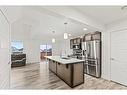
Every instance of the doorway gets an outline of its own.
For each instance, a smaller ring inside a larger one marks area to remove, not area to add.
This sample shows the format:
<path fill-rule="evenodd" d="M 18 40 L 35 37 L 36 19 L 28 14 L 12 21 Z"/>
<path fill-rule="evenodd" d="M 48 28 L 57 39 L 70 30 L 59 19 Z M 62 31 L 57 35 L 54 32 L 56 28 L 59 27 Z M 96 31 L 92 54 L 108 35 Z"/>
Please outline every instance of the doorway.
<path fill-rule="evenodd" d="M 45 59 L 44 55 L 45 56 L 52 56 L 52 45 L 46 44 L 42 45 L 40 45 L 40 57 L 41 61 L 44 61 Z"/>
<path fill-rule="evenodd" d="M 111 80 L 127 86 L 127 30 L 121 30 L 123 31 L 119 31 L 113 32 L 111 34 Z"/>

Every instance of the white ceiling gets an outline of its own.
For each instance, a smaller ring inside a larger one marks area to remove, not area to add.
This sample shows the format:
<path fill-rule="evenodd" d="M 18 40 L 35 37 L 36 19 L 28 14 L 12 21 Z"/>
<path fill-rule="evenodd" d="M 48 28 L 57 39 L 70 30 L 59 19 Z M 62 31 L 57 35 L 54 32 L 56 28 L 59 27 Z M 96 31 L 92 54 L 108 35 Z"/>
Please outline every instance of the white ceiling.
<path fill-rule="evenodd" d="M 15 34 L 17 34 L 18 30 L 19 29 L 23 28 L 23 25 L 25 25 L 29 28 L 30 28 L 28 32 L 30 32 L 31 33 L 27 33 L 25 32 L 29 29 L 25 30 L 23 29 L 21 30 L 24 35 L 26 34 L 30 34 L 31 38 L 38 39 L 51 39 L 53 37 L 59 39 L 63 39 L 63 36 L 64 32 L 67 32 L 71 34 L 72 36 L 73 37 L 81 35 L 86 33 L 95 31 L 94 29 L 81 23 L 75 21 L 71 19 L 66 18 L 58 15 L 56 15 L 50 12 L 43 10 L 43 8 L 31 7 L 7 7 L 6 13 L 8 16 L 8 18 L 11 22 L 13 26 L 13 28 L 17 28 L 16 29 L 12 29 L 12 35 Z M 65 31 L 65 27 L 64 23 L 67 22 L 67 31 Z M 83 28 L 86 27 L 89 29 L 87 31 L 83 31 Z M 55 34 L 52 33 L 52 31 L 55 31 Z M 18 35 L 19 36 L 22 34 Z"/>
<path fill-rule="evenodd" d="M 88 15 L 97 20 L 105 24 L 109 24 L 116 21 L 127 18 L 127 9 L 123 10 L 121 10 L 121 7 L 123 6 L 78 6 L 73 8 L 77 9 L 78 11 L 82 11 L 81 12 L 85 14 L 83 15 Z"/>
<path fill-rule="evenodd" d="M 29 7 L 20 7 L 17 6 L 13 7 L 3 7 L 3 12 L 4 10 L 8 18 L 11 23 L 15 23 L 13 27 L 18 29 L 13 29 L 12 33 L 18 32 L 17 30 L 22 28 L 26 25 L 27 28 L 24 29 L 29 29 L 28 33 L 33 38 L 42 39 L 40 38 L 50 39 L 53 37 L 57 38 L 58 39 L 63 39 L 63 33 L 66 32 L 65 29 L 64 22 L 68 22 L 67 28 L 67 32 L 73 35 L 72 36 L 72 37 L 85 34 L 86 33 L 95 31 L 97 30 L 92 27 L 88 26 L 82 23 L 76 21 L 54 13 L 41 7 L 35 7 L 37 6 Z M 119 6 L 74 6 L 70 8 L 72 8 L 83 14 L 88 16 L 104 24 L 108 24 L 118 20 L 127 18 L 127 10 L 121 10 L 121 7 Z M 87 31 L 83 31 L 83 28 L 86 27 L 89 29 Z M 27 30 L 24 30 L 23 28 L 22 33 L 23 33 L 24 35 Z M 55 31 L 55 34 L 52 33 L 52 31 Z"/>
<path fill-rule="evenodd" d="M 0 7 L 5 14 L 6 14 L 7 18 L 8 19 L 10 23 L 14 22 L 23 16 L 23 12 L 22 14 L 23 11 L 21 10 L 24 8 L 20 7 L 16 7 L 10 6 L 12 7 L 5 6 L 1 6 L 3 7 Z"/>

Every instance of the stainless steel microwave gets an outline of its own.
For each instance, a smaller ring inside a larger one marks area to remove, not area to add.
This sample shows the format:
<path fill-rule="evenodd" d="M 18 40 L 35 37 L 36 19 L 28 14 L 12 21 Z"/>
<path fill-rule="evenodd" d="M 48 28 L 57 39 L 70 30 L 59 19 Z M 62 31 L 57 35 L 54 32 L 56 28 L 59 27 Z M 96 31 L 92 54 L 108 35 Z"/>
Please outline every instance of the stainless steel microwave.
<path fill-rule="evenodd" d="M 76 45 L 73 45 L 73 49 L 80 49 L 82 47 L 78 44 L 74 44 Z"/>

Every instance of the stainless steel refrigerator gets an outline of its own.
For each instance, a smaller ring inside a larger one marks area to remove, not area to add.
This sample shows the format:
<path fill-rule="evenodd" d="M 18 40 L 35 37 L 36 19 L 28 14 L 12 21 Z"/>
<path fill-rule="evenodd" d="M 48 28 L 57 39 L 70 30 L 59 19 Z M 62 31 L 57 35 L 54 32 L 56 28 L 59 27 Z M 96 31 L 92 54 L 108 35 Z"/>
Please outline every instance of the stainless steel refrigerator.
<path fill-rule="evenodd" d="M 82 56 L 85 61 L 84 66 L 84 72 L 87 74 L 97 77 L 101 77 L 101 44 L 100 40 L 96 40 L 92 41 L 87 41 L 82 43 L 82 47 L 83 53 L 82 55 L 84 56 Z"/>

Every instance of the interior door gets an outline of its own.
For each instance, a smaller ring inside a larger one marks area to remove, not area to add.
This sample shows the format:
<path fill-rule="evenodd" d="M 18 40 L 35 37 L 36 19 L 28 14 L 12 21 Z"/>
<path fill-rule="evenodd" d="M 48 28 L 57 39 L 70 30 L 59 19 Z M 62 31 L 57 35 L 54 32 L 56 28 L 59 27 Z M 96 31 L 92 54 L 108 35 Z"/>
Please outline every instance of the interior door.
<path fill-rule="evenodd" d="M 127 30 L 123 30 L 125 31 L 112 32 L 111 35 L 111 80 L 127 86 Z"/>
<path fill-rule="evenodd" d="M 10 68 L 11 70 L 10 66 L 9 61 L 10 63 L 10 49 L 9 51 L 10 47 L 9 49 L 10 45 L 9 28 L 9 24 L 6 19 L 4 15 L 3 15 L 1 11 L 0 12 L 0 89 L 4 89 L 9 88 L 10 80 Z"/>

